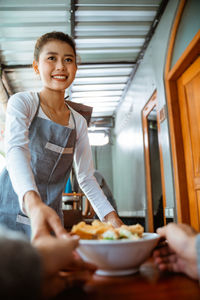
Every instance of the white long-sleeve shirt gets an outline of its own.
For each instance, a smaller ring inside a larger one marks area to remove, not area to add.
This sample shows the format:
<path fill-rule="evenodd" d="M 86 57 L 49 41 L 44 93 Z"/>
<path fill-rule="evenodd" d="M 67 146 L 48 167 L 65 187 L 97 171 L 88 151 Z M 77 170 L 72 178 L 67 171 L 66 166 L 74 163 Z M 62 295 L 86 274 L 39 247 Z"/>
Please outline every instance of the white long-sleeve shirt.
<path fill-rule="evenodd" d="M 6 166 L 10 176 L 13 187 L 18 197 L 21 210 L 23 211 L 23 198 L 26 192 L 33 190 L 38 193 L 38 191 L 30 164 L 31 155 L 28 147 L 29 141 L 29 128 L 37 110 L 39 103 L 39 99 L 36 92 L 20 92 L 10 97 L 7 108 L 6 116 L 5 137 Z M 91 149 L 88 137 L 86 119 L 77 112 L 71 108 L 70 109 L 74 115 L 76 126 L 76 143 L 74 155 L 74 164 L 77 177 L 80 186 L 82 190 L 91 203 L 100 220 L 103 220 L 108 213 L 114 210 L 102 191 L 93 175 L 94 171 Z M 38 117 L 49 119 L 39 107 Z M 74 126 L 73 119 L 70 113 L 69 127 L 73 128 Z"/>

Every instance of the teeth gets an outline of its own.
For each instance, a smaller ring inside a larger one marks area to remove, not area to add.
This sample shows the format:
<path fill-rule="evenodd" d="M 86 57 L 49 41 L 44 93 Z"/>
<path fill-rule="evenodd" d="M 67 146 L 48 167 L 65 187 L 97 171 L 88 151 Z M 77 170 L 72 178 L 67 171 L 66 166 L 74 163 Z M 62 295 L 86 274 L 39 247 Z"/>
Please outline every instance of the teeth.
<path fill-rule="evenodd" d="M 60 79 L 66 79 L 66 76 L 53 76 L 53 78 Z"/>

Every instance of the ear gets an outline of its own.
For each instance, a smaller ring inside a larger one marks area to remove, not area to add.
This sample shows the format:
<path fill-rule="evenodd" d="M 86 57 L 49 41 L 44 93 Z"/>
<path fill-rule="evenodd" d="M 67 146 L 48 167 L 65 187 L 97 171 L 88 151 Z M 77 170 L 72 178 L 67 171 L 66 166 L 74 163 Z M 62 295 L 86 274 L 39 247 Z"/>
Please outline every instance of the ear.
<path fill-rule="evenodd" d="M 38 63 L 34 60 L 32 65 L 34 70 L 36 74 L 39 74 Z"/>

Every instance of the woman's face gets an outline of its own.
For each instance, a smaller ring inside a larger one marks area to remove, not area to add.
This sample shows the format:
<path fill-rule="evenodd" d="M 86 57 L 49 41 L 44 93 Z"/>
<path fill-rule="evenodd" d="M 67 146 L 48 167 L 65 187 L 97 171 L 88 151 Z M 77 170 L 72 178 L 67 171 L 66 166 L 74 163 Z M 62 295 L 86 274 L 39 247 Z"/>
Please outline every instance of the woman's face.
<path fill-rule="evenodd" d="M 73 81 L 75 77 L 77 68 L 76 61 L 76 57 L 74 52 L 71 46 L 65 42 L 57 40 L 53 40 L 46 43 L 42 48 L 39 57 L 39 62 L 34 62 L 35 66 L 34 67 L 35 71 L 37 69 L 41 79 L 43 83 L 43 87 L 52 90 L 63 91 L 70 86 Z"/>

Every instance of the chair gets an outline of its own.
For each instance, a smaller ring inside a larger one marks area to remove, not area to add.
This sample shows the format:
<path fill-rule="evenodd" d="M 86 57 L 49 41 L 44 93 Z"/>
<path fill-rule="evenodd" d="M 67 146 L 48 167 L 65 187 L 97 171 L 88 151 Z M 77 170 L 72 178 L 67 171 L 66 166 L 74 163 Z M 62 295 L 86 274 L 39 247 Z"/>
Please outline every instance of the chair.
<path fill-rule="evenodd" d="M 82 200 L 83 194 L 81 193 L 64 193 L 63 191 L 62 198 L 62 206 L 64 221 L 64 227 L 68 230 L 70 230 L 72 226 L 82 221 Z"/>
<path fill-rule="evenodd" d="M 86 220 L 90 219 L 94 219 L 95 213 L 95 212 L 92 206 L 87 198 L 85 200 L 85 206 L 82 214 L 84 219 Z"/>
<path fill-rule="evenodd" d="M 78 209 L 82 210 L 82 199 L 84 195 L 83 193 L 64 193 L 63 191 L 62 196 L 62 201 L 64 205 L 72 206 L 70 207 L 73 209 Z"/>
<path fill-rule="evenodd" d="M 71 230 L 72 226 L 82 221 L 84 221 L 88 223 L 91 223 L 94 218 L 95 214 L 95 213 L 89 201 L 86 196 L 82 193 L 65 193 L 63 191 L 62 197 L 62 201 L 63 205 L 62 207 L 64 219 L 64 226 L 67 230 Z"/>

